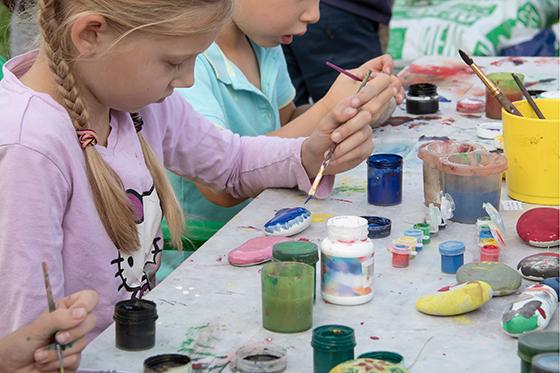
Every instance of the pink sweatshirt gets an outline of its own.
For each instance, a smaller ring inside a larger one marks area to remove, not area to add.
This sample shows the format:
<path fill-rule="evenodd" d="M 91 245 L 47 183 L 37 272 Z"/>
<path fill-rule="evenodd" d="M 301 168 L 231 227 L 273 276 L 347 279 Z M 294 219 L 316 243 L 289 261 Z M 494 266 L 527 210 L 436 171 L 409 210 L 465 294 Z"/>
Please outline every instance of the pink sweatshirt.
<path fill-rule="evenodd" d="M 152 179 L 146 167 L 135 129 L 129 114 L 113 111 L 110 118 L 111 130 L 107 147 L 96 146 L 102 157 L 119 175 L 136 211 L 141 248 L 131 255 L 120 254 L 109 238 L 97 213 L 86 174 L 84 154 L 79 145 L 75 131 L 66 110 L 46 94 L 35 92 L 18 81 L 35 57 L 34 52 L 11 59 L 4 67 L 4 78 L 0 83 L 0 280 L 3 285 L 0 312 L 0 337 L 29 322 L 47 307 L 40 262 L 47 261 L 54 297 L 58 299 L 81 289 L 95 289 L 101 296 L 96 310 L 97 324 L 90 338 L 98 334 L 112 322 L 113 306 L 120 300 L 141 296 L 155 286 L 154 279 L 161 260 L 162 240 L 160 228 L 162 213 Z M 226 190 L 236 197 L 254 196 L 267 187 L 297 187 L 304 192 L 310 188 L 310 180 L 301 164 L 300 155 L 303 139 L 283 139 L 272 137 L 241 137 L 226 130 L 220 130 L 192 109 L 181 96 L 174 94 L 162 103 L 150 105 L 143 109 L 144 127 L 142 132 L 167 169 L 189 178 L 196 179 Z M 333 177 L 324 178 L 318 192 L 319 197 L 328 195 L 333 186 Z"/>

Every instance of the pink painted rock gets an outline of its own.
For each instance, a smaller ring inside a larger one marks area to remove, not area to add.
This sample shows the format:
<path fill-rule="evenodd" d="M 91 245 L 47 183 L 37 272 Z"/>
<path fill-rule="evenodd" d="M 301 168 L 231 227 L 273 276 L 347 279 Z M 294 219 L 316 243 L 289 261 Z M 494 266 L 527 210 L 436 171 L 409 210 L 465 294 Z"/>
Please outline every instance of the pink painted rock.
<path fill-rule="evenodd" d="M 229 263 L 234 266 L 251 266 L 269 261 L 272 257 L 272 249 L 274 244 L 286 241 L 292 241 L 290 238 L 277 236 L 267 236 L 265 237 L 258 237 L 250 239 L 238 247 L 229 252 L 228 257 Z"/>
<path fill-rule="evenodd" d="M 551 247 L 558 246 L 560 242 L 560 210 L 555 208 L 534 208 L 522 214 L 518 220 L 516 227 L 518 234 L 522 240 L 532 246 L 541 247 Z"/>

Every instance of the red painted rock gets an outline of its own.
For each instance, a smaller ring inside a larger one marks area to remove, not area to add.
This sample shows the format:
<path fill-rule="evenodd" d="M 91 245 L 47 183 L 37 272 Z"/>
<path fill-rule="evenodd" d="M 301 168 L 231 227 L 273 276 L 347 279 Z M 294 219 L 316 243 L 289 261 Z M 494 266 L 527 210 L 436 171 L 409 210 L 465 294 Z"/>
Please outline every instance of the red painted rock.
<path fill-rule="evenodd" d="M 532 255 L 525 258 L 518 263 L 517 268 L 518 270 L 524 278 L 535 281 L 540 281 L 550 277 L 559 277 L 560 263 L 560 254 L 556 253 L 547 252 Z"/>
<path fill-rule="evenodd" d="M 560 210 L 555 208 L 534 208 L 522 214 L 517 223 L 516 229 L 518 234 L 522 240 L 532 246 L 539 247 L 551 247 L 558 246 L 560 242 Z"/>

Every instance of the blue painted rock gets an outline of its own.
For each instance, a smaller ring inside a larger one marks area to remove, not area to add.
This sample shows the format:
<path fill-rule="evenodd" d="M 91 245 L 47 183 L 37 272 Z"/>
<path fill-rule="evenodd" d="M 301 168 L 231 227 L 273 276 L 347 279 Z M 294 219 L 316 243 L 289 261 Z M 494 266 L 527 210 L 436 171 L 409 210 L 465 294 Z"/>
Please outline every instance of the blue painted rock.
<path fill-rule="evenodd" d="M 300 207 L 295 208 L 285 208 L 278 211 L 275 216 L 264 225 L 265 234 L 273 236 L 291 236 L 301 232 L 311 225 L 311 213 L 307 209 Z"/>
<path fill-rule="evenodd" d="M 469 263 L 464 265 L 459 268 L 456 275 L 457 282 L 462 283 L 470 281 L 483 281 L 489 284 L 492 288 L 494 296 L 502 296 L 514 293 L 521 285 L 521 275 L 514 269 L 500 262 L 483 262 L 479 263 Z"/>
<path fill-rule="evenodd" d="M 541 281 L 547 278 L 559 276 L 560 264 L 560 254 L 549 252 L 531 255 L 525 258 L 518 263 L 517 268 L 523 277 L 529 280 L 537 281 Z"/>

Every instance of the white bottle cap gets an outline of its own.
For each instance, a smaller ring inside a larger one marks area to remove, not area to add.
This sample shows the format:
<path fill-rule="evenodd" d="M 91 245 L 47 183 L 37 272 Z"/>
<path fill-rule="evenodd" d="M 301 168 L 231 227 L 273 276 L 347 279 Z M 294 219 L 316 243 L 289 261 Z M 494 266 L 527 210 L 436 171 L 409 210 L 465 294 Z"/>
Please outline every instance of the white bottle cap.
<path fill-rule="evenodd" d="M 329 219 L 327 222 L 327 233 L 329 240 L 334 241 L 345 241 L 343 242 L 361 241 L 366 239 L 368 235 L 368 223 L 366 219 L 356 216 L 337 216 Z"/>

